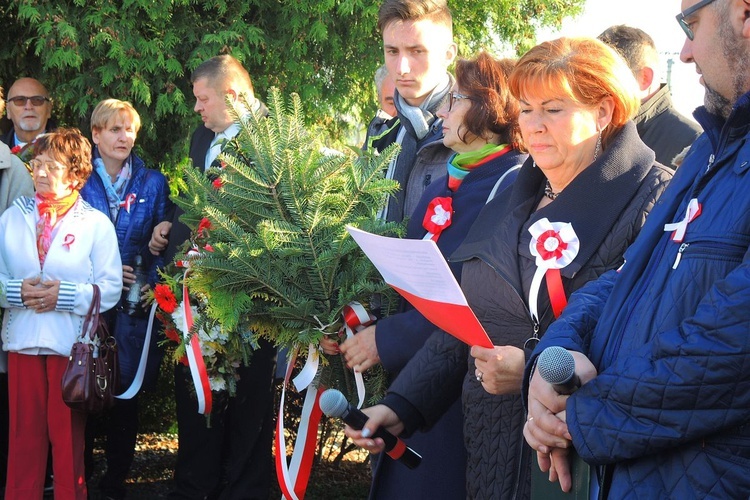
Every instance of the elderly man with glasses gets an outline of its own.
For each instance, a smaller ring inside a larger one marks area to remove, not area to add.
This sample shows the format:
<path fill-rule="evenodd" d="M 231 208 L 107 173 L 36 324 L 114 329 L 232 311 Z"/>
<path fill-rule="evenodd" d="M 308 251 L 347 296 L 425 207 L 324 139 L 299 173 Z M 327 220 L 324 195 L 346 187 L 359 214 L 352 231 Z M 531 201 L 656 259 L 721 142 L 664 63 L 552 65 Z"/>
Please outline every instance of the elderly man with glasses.
<path fill-rule="evenodd" d="M 15 151 L 34 141 L 41 134 L 47 132 L 54 128 L 50 121 L 52 106 L 52 101 L 46 88 L 36 79 L 25 77 L 15 81 L 8 91 L 6 102 L 7 117 L 13 123 L 13 127 L 4 135 L 0 139 Z"/>
<path fill-rule="evenodd" d="M 548 329 L 527 365 L 528 417 L 523 434 L 536 451 L 540 466 L 566 489 L 572 485 L 565 453 L 571 445 L 588 464 L 595 465 L 602 498 L 750 499 L 750 207 L 750 0 L 682 0 L 677 20 L 686 36 L 680 60 L 694 64 L 705 91 L 704 104 L 693 113 L 705 131 L 695 143 L 625 256 L 625 264 L 572 294 L 565 312 Z M 571 396 L 562 396 L 534 370 L 542 350 L 553 345 L 567 349 L 575 360 L 575 373 L 583 384 Z"/>

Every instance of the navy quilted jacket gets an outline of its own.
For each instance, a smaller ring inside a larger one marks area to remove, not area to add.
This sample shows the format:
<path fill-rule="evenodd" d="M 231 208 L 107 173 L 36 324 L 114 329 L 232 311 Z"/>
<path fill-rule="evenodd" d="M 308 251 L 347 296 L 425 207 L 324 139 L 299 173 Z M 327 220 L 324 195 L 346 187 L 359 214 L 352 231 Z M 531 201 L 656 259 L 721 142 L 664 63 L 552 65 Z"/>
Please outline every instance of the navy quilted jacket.
<path fill-rule="evenodd" d="M 163 174 L 157 170 L 147 169 L 140 158 L 132 153 L 131 158 L 132 174 L 126 190 L 127 194 L 134 193 L 136 201 L 131 205 L 129 212 L 122 208 L 118 211 L 117 219 L 113 221 L 116 231 L 120 253 L 123 264 L 132 266 L 136 255 L 140 254 L 149 273 L 149 281 L 152 286 L 159 280 L 157 270 L 163 263 L 163 258 L 159 256 L 155 257 L 148 251 L 148 243 L 155 225 L 166 218 L 166 211 L 172 207 L 167 182 Z M 132 318 L 123 313 L 116 307 L 108 319 L 118 341 L 119 348 L 118 359 L 121 383 L 127 385 L 136 371 L 146 327 L 146 320 L 141 318 Z M 81 196 L 96 209 L 110 216 L 109 206 L 103 182 L 97 173 L 93 172 L 80 192 Z M 151 356 L 149 360 L 148 378 L 153 379 L 158 369 L 159 356 Z M 154 343 L 157 336 L 152 335 Z"/>
<path fill-rule="evenodd" d="M 575 293 L 563 315 L 549 330 L 536 351 L 555 344 L 586 353 L 600 374 L 570 397 L 567 404 L 567 421 L 575 449 L 591 464 L 610 464 L 609 498 L 717 498 L 748 498 L 750 492 L 750 258 L 750 93 L 740 99 L 726 122 L 700 108 L 694 114 L 706 132 L 698 139 L 625 258 L 627 262 L 619 273 L 611 272 Z M 663 225 L 683 219 L 691 198 L 701 203 L 701 214 L 689 224 L 683 243 L 673 241 Z"/>

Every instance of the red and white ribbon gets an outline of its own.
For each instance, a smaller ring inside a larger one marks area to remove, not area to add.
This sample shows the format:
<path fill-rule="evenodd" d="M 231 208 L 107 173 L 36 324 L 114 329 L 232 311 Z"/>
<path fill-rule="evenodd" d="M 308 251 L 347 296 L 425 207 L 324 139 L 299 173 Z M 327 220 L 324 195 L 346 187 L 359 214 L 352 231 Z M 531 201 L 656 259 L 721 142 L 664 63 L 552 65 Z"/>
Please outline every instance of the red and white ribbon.
<path fill-rule="evenodd" d="M 317 370 L 319 355 L 317 348 L 311 344 L 309 348 L 307 361 L 304 368 L 294 380 L 294 384 L 298 391 L 306 385 L 307 389 L 299 426 L 292 456 L 291 463 L 287 462 L 284 421 L 284 413 L 286 388 L 289 384 L 299 348 L 294 349 L 289 356 L 280 401 L 275 442 L 275 456 L 277 477 L 283 497 L 288 500 L 303 500 L 311 472 L 317 446 L 318 427 L 322 414 L 319 404 L 319 398 L 325 388 L 313 386 L 312 381 Z"/>
<path fill-rule="evenodd" d="M 422 238 L 426 240 L 430 239 L 437 242 L 442 231 L 451 225 L 453 212 L 452 207 L 452 197 L 436 197 L 430 203 L 427 208 L 423 221 L 423 227 L 429 232 Z"/>
<path fill-rule="evenodd" d="M 135 193 L 131 193 L 129 194 L 128 194 L 125 200 L 120 203 L 120 208 L 125 208 L 126 212 L 129 213 L 130 211 L 131 205 L 136 202 L 136 197 Z"/>
<path fill-rule="evenodd" d="M 360 302 L 352 301 L 343 308 L 342 313 L 344 324 L 344 328 L 347 338 L 351 338 L 357 332 L 372 324 L 376 318 L 369 313 Z M 358 397 L 358 404 L 357 408 L 361 408 L 364 402 L 365 394 L 365 388 L 362 373 L 353 369 Z"/>
<path fill-rule="evenodd" d="M 190 269 L 190 260 L 199 254 L 198 249 L 194 247 L 187 254 L 186 259 L 177 262 L 178 267 L 184 267 L 185 269 L 183 276 L 183 300 L 181 310 L 184 328 L 183 335 L 184 340 L 187 344 L 186 349 L 186 353 L 193 383 L 195 388 L 198 405 L 198 412 L 205 415 L 210 414 L 212 409 L 212 395 L 210 386 L 210 382 L 200 346 L 198 335 L 189 335 L 194 323 L 189 298 L 189 291 L 187 285 L 187 279 Z"/>
<path fill-rule="evenodd" d="M 674 242 L 681 243 L 684 239 L 689 223 L 696 219 L 701 213 L 701 206 L 697 199 L 693 198 L 689 203 L 684 217 L 682 220 L 675 223 L 665 224 L 664 229 L 665 232 L 672 231 L 673 233 L 671 238 Z"/>
<path fill-rule="evenodd" d="M 536 264 L 537 268 L 533 277 L 529 292 L 529 304 L 530 312 L 534 320 L 538 323 L 538 294 L 542 279 L 545 275 L 551 304 L 556 318 L 558 317 L 567 303 L 561 279 L 560 270 L 570 264 L 576 257 L 580 248 L 580 243 L 578 237 L 570 223 L 552 222 L 543 217 L 528 229 L 532 236 L 530 247 L 531 254 L 536 258 Z"/>

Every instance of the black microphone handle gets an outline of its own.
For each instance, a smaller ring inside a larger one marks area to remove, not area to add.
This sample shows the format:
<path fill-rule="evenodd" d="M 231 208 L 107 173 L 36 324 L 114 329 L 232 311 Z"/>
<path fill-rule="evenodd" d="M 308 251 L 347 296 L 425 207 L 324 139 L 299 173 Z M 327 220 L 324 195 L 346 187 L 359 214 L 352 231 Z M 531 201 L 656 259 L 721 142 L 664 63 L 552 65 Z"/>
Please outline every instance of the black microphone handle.
<path fill-rule="evenodd" d="M 577 389 L 581 387 L 580 378 L 574 373 L 570 380 L 565 383 L 561 384 L 552 384 L 554 389 L 558 394 L 563 395 L 570 395 L 574 393 Z"/>
<path fill-rule="evenodd" d="M 393 459 L 399 461 L 411 469 L 416 468 L 421 462 L 421 456 L 416 452 L 407 446 L 403 441 L 384 429 L 378 427 L 371 437 L 383 439 L 385 446 L 385 452 Z M 367 415 L 349 404 L 347 409 L 341 417 L 344 422 L 355 430 L 359 430 L 363 429 L 368 419 Z"/>

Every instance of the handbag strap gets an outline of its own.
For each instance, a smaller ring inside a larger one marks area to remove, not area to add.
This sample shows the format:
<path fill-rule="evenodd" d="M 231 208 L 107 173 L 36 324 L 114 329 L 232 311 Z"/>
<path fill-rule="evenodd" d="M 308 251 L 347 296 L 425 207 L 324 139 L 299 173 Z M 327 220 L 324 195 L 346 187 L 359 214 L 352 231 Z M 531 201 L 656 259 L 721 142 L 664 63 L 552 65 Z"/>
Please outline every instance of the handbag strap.
<path fill-rule="evenodd" d="M 93 284 L 93 292 L 91 305 L 85 317 L 81 334 L 82 339 L 86 336 L 94 343 L 100 320 L 100 312 L 101 296 L 99 288 L 97 284 Z"/>

